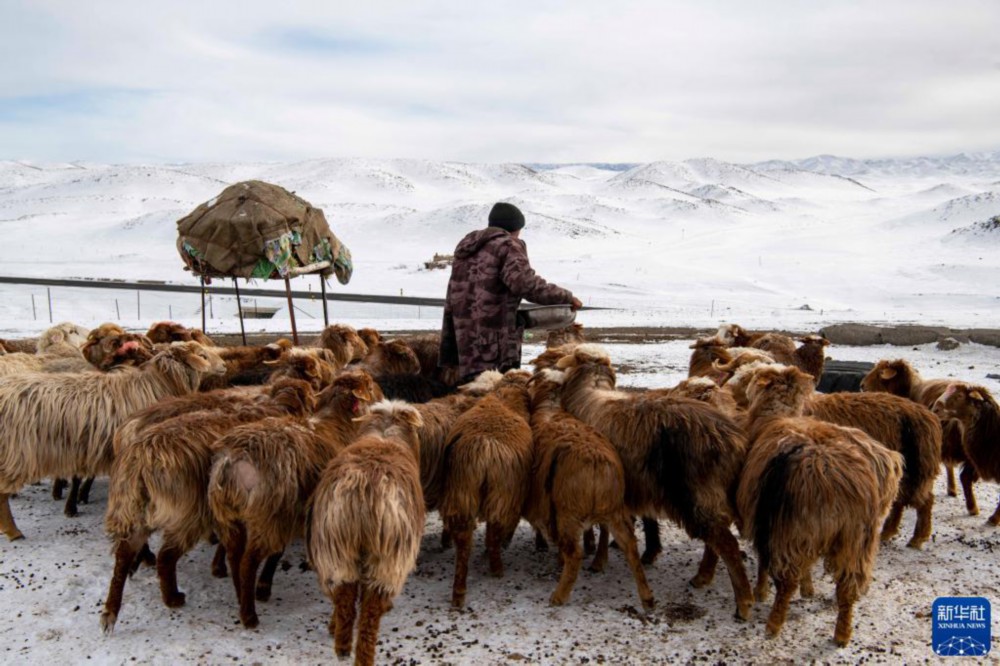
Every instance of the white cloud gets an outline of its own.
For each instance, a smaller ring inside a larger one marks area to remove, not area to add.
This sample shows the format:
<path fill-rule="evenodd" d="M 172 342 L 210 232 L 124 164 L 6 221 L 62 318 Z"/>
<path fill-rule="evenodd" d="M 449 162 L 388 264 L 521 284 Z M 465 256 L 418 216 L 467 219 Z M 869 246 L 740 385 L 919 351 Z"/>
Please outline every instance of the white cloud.
<path fill-rule="evenodd" d="M 710 155 L 739 161 L 835 152 L 859 157 L 1000 147 L 1000 73 L 996 66 L 1000 5 L 991 0 L 855 2 L 819 7 L 793 2 L 744 3 L 732 0 L 700 3 L 662 2 L 513 2 L 484 7 L 443 2 L 427 3 L 295 3 L 291 8 L 262 2 L 85 3 L 21 2 L 5 8 L 0 33 L 0 59 L 16 65 L 0 71 L 0 157 L 115 161 L 291 159 L 321 155 L 402 156 L 480 161 L 655 160 Z"/>

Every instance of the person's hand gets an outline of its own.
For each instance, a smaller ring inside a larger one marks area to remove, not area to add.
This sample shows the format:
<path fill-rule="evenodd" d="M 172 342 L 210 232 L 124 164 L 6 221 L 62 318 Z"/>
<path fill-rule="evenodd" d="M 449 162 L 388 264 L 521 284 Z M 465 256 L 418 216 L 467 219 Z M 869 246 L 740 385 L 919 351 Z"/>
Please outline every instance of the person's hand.
<path fill-rule="evenodd" d="M 580 310 L 583 306 L 583 303 L 578 299 L 574 297 L 571 303 L 571 309 L 574 311 Z"/>

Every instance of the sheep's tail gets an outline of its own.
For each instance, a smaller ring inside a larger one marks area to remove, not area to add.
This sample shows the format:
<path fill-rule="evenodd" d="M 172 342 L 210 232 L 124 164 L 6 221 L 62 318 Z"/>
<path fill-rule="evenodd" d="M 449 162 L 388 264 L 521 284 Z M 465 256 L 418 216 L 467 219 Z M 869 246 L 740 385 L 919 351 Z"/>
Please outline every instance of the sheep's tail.
<path fill-rule="evenodd" d="M 137 448 L 126 448 L 115 459 L 111 467 L 105 523 L 106 532 L 117 540 L 127 539 L 144 527 L 150 498 L 146 482 L 139 459 L 139 454 Z"/>
<path fill-rule="evenodd" d="M 222 455 L 213 466 L 209 481 L 208 499 L 211 511 L 220 527 L 225 527 L 244 517 L 249 512 L 253 493 L 260 483 L 260 471 L 251 459 L 243 455 L 231 455 Z"/>

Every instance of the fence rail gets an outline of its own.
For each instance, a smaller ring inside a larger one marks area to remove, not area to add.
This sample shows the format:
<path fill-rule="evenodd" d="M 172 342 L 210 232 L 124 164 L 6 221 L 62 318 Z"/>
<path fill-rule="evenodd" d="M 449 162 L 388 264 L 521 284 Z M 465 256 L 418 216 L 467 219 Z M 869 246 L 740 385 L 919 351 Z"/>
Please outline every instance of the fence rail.
<path fill-rule="evenodd" d="M 0 276 L 0 284 L 15 284 L 86 288 L 170 292 L 199 294 L 203 291 L 201 286 L 182 285 L 146 280 L 130 281 L 106 279 L 86 279 L 36 278 Z M 444 307 L 444 299 L 366 294 L 346 294 L 327 291 L 325 300 L 370 303 L 436 307 Z M 286 291 L 241 287 L 238 294 L 242 297 L 248 296 L 278 298 L 286 298 Z M 211 285 L 205 285 L 205 294 L 235 296 L 236 288 Z M 291 290 L 292 298 L 322 298 L 321 294 L 314 291 Z"/>

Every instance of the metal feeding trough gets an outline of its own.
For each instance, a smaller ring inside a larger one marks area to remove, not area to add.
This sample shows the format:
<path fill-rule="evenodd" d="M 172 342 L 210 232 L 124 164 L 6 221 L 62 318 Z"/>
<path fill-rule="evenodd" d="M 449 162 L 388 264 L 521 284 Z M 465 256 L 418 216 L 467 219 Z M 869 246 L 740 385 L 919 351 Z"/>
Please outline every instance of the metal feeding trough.
<path fill-rule="evenodd" d="M 519 323 L 523 324 L 525 329 L 536 329 L 551 330 L 564 328 L 575 322 L 576 312 L 568 305 L 560 305 L 537 305 L 521 306 L 518 310 L 517 315 Z"/>

